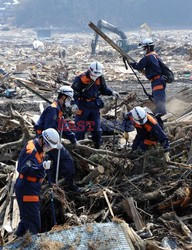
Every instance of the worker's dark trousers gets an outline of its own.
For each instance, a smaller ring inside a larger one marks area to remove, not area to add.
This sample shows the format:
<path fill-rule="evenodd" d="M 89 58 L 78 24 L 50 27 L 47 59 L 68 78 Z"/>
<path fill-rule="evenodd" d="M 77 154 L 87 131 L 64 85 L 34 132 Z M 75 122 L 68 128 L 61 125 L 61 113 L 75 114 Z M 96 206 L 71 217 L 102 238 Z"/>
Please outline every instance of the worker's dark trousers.
<path fill-rule="evenodd" d="M 59 172 L 59 177 L 64 177 L 66 181 L 67 182 L 72 179 L 73 179 L 76 173 L 75 170 L 73 160 L 66 148 L 62 147 L 61 150 L 60 155 Z M 53 168 L 51 168 L 51 181 L 55 183 L 57 165 L 58 153 L 59 151 L 55 149 L 48 152 L 49 158 L 49 159 L 53 161 Z"/>
<path fill-rule="evenodd" d="M 152 95 L 153 93 L 154 102 L 156 107 L 155 112 L 156 115 L 158 115 L 162 116 L 166 114 L 166 106 L 165 108 L 166 98 L 165 89 L 161 89 L 163 90 L 159 90 L 153 91 Z"/>
<path fill-rule="evenodd" d="M 165 92 L 166 84 L 162 78 L 161 78 L 154 80 L 151 84 L 152 90 L 152 94 L 156 108 L 155 111 L 155 115 L 162 116 L 166 114 L 166 94 Z M 153 89 L 156 88 L 156 90 Z M 159 90 L 158 88 L 159 86 Z"/>
<path fill-rule="evenodd" d="M 101 140 L 102 132 L 100 118 L 100 109 L 98 108 L 87 108 L 84 107 L 79 109 L 82 110 L 82 114 L 80 115 L 76 115 L 75 119 L 76 131 L 75 133 L 77 140 L 83 140 L 86 132 L 87 131 L 91 132 L 92 136 L 92 139 L 95 145 L 95 146 L 99 146 L 101 144 Z"/>
<path fill-rule="evenodd" d="M 35 234 L 39 233 L 41 228 L 40 211 L 40 203 L 39 201 L 35 201 L 39 196 L 41 185 L 39 182 L 30 182 L 24 179 L 19 179 L 19 177 L 16 181 L 15 187 L 15 191 L 16 197 L 18 203 L 20 214 L 20 221 L 17 229 L 15 233 L 18 237 L 24 235 L 28 229 L 30 233 Z"/>

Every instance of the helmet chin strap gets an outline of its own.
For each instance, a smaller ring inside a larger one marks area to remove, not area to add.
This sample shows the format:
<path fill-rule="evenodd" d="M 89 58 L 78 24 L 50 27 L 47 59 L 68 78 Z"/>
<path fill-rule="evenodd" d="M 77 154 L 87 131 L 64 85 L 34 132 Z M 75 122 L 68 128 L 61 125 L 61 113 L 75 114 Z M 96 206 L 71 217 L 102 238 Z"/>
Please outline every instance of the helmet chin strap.
<path fill-rule="evenodd" d="M 90 73 L 90 77 L 93 81 L 97 81 L 95 80 L 99 77 L 97 76 L 95 76 Z"/>
<path fill-rule="evenodd" d="M 49 146 L 47 142 L 46 144 L 46 142 L 42 137 L 42 149 L 44 153 L 48 152 L 52 149 L 50 145 Z"/>
<path fill-rule="evenodd" d="M 67 108 L 71 107 L 71 99 L 70 98 L 66 98 L 64 102 L 66 108 L 67 106 Z"/>

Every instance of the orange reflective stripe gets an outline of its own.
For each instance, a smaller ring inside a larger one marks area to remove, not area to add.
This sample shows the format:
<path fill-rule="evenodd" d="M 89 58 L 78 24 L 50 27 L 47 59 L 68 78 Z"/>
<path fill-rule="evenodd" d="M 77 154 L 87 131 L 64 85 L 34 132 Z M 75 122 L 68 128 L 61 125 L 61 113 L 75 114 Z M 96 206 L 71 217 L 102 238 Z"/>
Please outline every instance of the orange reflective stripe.
<path fill-rule="evenodd" d="M 34 182 L 38 182 L 42 183 L 43 182 L 43 178 L 37 179 L 39 178 L 28 176 L 24 177 L 24 175 L 23 174 L 19 174 L 19 178 L 22 179 L 26 179 L 27 181 Z"/>
<path fill-rule="evenodd" d="M 90 78 L 85 75 L 82 75 L 80 79 L 81 79 L 82 83 L 87 85 L 91 83 L 92 81 Z M 100 85 L 101 81 L 100 83 L 100 78 L 98 78 L 95 82 L 96 85 Z"/>
<path fill-rule="evenodd" d="M 149 133 L 152 129 L 152 126 L 147 123 L 146 122 L 143 126 Z"/>
<path fill-rule="evenodd" d="M 156 52 L 152 51 L 154 52 L 148 52 L 150 53 L 146 54 L 146 56 L 153 55 L 158 56 Z"/>
<path fill-rule="evenodd" d="M 98 78 L 95 83 L 97 84 L 95 85 L 100 85 L 100 78 Z"/>
<path fill-rule="evenodd" d="M 36 130 L 36 132 L 38 135 L 42 134 L 42 130 Z"/>
<path fill-rule="evenodd" d="M 59 119 L 61 119 L 63 115 L 63 113 L 60 109 L 58 115 Z"/>
<path fill-rule="evenodd" d="M 84 110 L 77 110 L 76 113 L 76 115 L 82 115 L 83 111 Z"/>
<path fill-rule="evenodd" d="M 92 80 L 85 75 L 82 75 L 81 78 L 80 78 L 83 84 L 89 84 L 91 81 Z"/>
<path fill-rule="evenodd" d="M 134 123 L 134 126 L 137 128 L 142 128 L 142 126 L 136 123 Z"/>
<path fill-rule="evenodd" d="M 150 139 L 145 139 L 144 142 L 145 145 L 157 145 L 157 142 L 156 141 L 148 140 Z"/>
<path fill-rule="evenodd" d="M 41 153 L 36 152 L 35 156 L 38 162 L 38 163 L 42 163 L 44 155 L 43 152 Z"/>
<path fill-rule="evenodd" d="M 27 176 L 27 178 L 26 178 L 28 181 L 35 182 L 37 181 L 37 178 L 35 177 Z"/>
<path fill-rule="evenodd" d="M 92 101 L 93 101 L 97 98 L 86 98 L 88 99 L 84 99 L 89 102 Z"/>
<path fill-rule="evenodd" d="M 164 86 L 162 85 L 158 85 L 154 87 L 153 87 L 152 91 L 154 91 L 164 89 Z"/>
<path fill-rule="evenodd" d="M 33 140 L 29 141 L 26 147 L 26 152 L 27 154 L 31 154 L 35 148 L 34 142 L 32 141 Z M 43 152 L 41 153 L 36 152 L 35 156 L 39 164 L 40 163 L 43 161 Z"/>
<path fill-rule="evenodd" d="M 35 148 L 35 146 L 33 142 L 33 140 L 29 140 L 31 141 L 28 141 L 26 148 L 26 153 L 28 154 L 32 153 Z"/>
<path fill-rule="evenodd" d="M 51 107 L 53 107 L 57 108 L 57 102 L 55 100 L 51 105 Z"/>
<path fill-rule="evenodd" d="M 39 196 L 33 195 L 24 195 L 23 198 L 23 202 L 39 202 Z"/>
<path fill-rule="evenodd" d="M 157 76 L 155 76 L 150 79 L 151 83 L 152 82 L 155 80 L 160 78 L 162 76 L 159 75 Z"/>
<path fill-rule="evenodd" d="M 157 123 L 157 122 L 151 115 L 147 114 L 147 118 L 149 122 L 153 124 L 156 125 Z M 145 129 L 149 132 L 152 130 L 152 126 L 149 124 L 148 123 L 148 122 L 143 125 Z"/>
<path fill-rule="evenodd" d="M 147 114 L 147 117 L 149 121 L 155 125 L 156 123 L 157 125 L 157 120 L 151 116 L 152 115 Z"/>

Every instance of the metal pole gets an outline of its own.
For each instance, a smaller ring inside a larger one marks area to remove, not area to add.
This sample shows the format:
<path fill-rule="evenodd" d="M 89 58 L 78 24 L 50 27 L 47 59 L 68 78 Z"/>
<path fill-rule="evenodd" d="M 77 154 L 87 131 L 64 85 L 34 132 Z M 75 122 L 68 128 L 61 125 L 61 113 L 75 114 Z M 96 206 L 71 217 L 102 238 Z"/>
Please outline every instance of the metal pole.
<path fill-rule="evenodd" d="M 48 180 L 49 186 L 51 189 L 50 194 L 51 206 L 52 216 L 53 226 L 57 224 L 56 220 L 56 216 L 54 203 L 53 192 L 53 188 L 51 183 L 50 170 L 47 170 Z"/>
<path fill-rule="evenodd" d="M 51 181 L 50 170 L 50 169 L 46 171 L 48 177 L 48 181 L 50 189 L 50 196 L 51 206 L 52 218 L 53 226 L 57 224 L 56 221 L 56 216 L 54 202 L 53 193 L 53 189 Z M 45 156 L 45 160 L 46 162 L 49 158 L 49 155 L 46 154 Z"/>
<path fill-rule="evenodd" d="M 115 135 L 117 124 L 117 96 L 115 99 L 115 124 L 114 128 L 113 141 L 113 152 L 115 149 Z"/>
<path fill-rule="evenodd" d="M 57 161 L 56 174 L 55 183 L 58 184 L 58 180 L 59 170 L 60 159 L 61 147 L 58 151 Z M 63 130 L 64 124 L 64 118 L 63 115 L 61 121 L 62 123 L 60 137 L 60 142 L 61 144 Z"/>

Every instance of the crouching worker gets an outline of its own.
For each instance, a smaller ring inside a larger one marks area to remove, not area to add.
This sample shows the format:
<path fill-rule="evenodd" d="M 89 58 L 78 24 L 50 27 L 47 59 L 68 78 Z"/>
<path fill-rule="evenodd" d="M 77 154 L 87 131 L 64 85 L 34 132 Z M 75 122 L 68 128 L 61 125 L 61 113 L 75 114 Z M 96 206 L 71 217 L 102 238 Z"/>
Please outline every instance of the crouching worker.
<path fill-rule="evenodd" d="M 134 140 L 133 139 L 132 150 L 134 151 L 138 149 L 143 150 L 141 151 L 146 151 L 150 146 L 157 145 L 158 142 L 163 146 L 164 150 L 164 154 L 166 162 L 170 162 L 169 150 L 170 146 L 169 141 L 167 136 L 157 121 L 152 115 L 148 114 L 144 108 L 138 106 L 138 107 L 133 108 L 129 113 L 125 114 L 124 115 L 124 123 L 123 121 L 125 128 L 124 136 L 127 141 L 129 137 L 128 131 L 129 132 L 133 131 L 135 127 L 137 131 L 137 134 Z"/>
<path fill-rule="evenodd" d="M 71 109 L 73 112 L 74 105 L 71 105 L 71 101 L 73 100 L 73 93 L 74 95 L 73 89 L 69 86 L 61 86 L 58 91 L 58 96 L 57 100 L 47 107 L 42 113 L 39 119 L 34 126 L 37 136 L 41 135 L 42 131 L 48 128 L 53 128 L 57 130 L 62 136 L 67 139 L 76 147 L 78 146 L 78 143 L 74 133 L 70 129 L 67 122 L 62 118 L 67 114 L 67 110 Z M 51 181 L 56 182 L 57 161 L 59 160 L 59 177 L 64 177 L 67 184 L 69 190 L 75 192 L 80 192 L 80 188 L 76 185 L 74 181 L 74 177 L 76 173 L 73 160 L 70 154 L 66 148 L 63 145 L 60 151 L 60 156 L 58 160 L 58 150 L 52 150 L 48 152 L 49 157 L 53 162 L 53 167 L 51 170 Z"/>
<path fill-rule="evenodd" d="M 52 149 L 57 149 L 61 146 L 59 142 L 60 140 L 58 132 L 54 129 L 50 128 L 43 131 L 41 136 L 33 140 L 28 141 L 22 150 L 19 157 L 17 170 L 19 173 L 15 186 L 15 190 L 16 198 L 18 203 L 20 214 L 20 221 L 17 229 L 15 233 L 17 237 L 23 236 L 28 229 L 33 235 L 39 233 L 41 228 L 39 195 L 43 179 L 45 176 L 45 171 L 50 169 L 51 161 L 44 161 L 44 153 L 49 151 Z"/>

